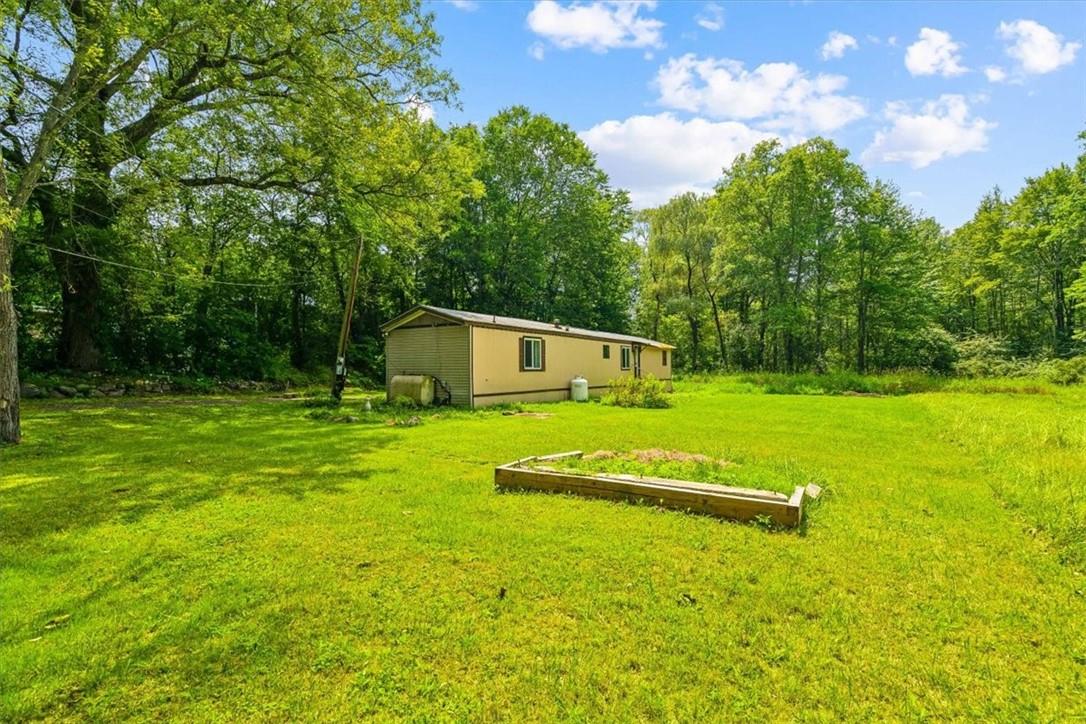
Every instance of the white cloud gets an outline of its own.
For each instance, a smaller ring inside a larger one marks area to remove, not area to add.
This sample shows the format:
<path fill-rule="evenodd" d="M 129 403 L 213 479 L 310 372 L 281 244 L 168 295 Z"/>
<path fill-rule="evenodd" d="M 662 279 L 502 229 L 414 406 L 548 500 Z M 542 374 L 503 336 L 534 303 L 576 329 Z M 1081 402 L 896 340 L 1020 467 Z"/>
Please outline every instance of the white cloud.
<path fill-rule="evenodd" d="M 543 61 L 545 54 L 545 48 L 542 42 L 537 41 L 528 47 L 528 54 L 534 59 L 538 61 Z"/>
<path fill-rule="evenodd" d="M 911 190 L 913 191 L 908 191 L 905 195 L 909 198 L 923 199 L 926 198 L 926 194 L 924 192 L 916 190 Z"/>
<path fill-rule="evenodd" d="M 907 48 L 905 60 L 905 64 L 912 76 L 937 74 L 949 77 L 965 73 L 968 69 L 962 65 L 959 52 L 961 45 L 953 40 L 948 32 L 925 27 L 920 30 L 919 39 Z"/>
<path fill-rule="evenodd" d="M 1031 20 L 1020 19 L 1012 22 L 1001 22 L 997 31 L 999 37 L 1009 42 L 1005 50 L 1006 54 L 1017 61 L 1021 71 L 1027 74 L 1043 74 L 1048 73 L 1073 62 L 1077 52 L 1081 47 L 1080 43 L 1064 42 L 1062 36 L 1055 33 L 1045 26 Z"/>
<path fill-rule="evenodd" d="M 1007 78 L 1007 74 L 1005 70 L 998 66 L 988 66 L 983 69 L 988 82 L 999 83 L 1004 82 Z"/>
<path fill-rule="evenodd" d="M 706 114 L 714 118 L 745 120 L 760 119 L 760 124 L 768 128 L 792 130 L 801 133 L 809 131 L 830 132 L 866 115 L 866 109 L 858 98 L 839 94 L 847 84 L 845 76 L 822 74 L 812 77 L 794 63 L 765 63 L 748 72 L 740 61 L 726 59 L 698 58 L 691 53 L 678 58 L 673 58 L 660 68 L 654 81 L 660 93 L 659 103 L 668 108 Z"/>
<path fill-rule="evenodd" d="M 664 24 L 661 20 L 640 16 L 641 9 L 652 10 L 656 7 L 655 0 L 633 0 L 629 2 L 602 0 L 586 3 L 574 2 L 564 6 L 554 0 L 538 0 L 527 16 L 529 29 L 563 49 L 586 47 L 601 54 L 613 48 L 630 47 L 662 47 L 661 30 Z"/>
<path fill-rule="evenodd" d="M 891 47 L 896 47 L 898 43 L 898 38 L 895 36 L 891 36 L 887 38 L 887 45 Z"/>
<path fill-rule="evenodd" d="M 858 41 L 852 36 L 835 30 L 830 33 L 827 40 L 821 47 L 821 56 L 823 60 L 843 57 L 847 50 L 858 48 Z"/>
<path fill-rule="evenodd" d="M 722 7 L 716 2 L 710 2 L 706 4 L 703 12 L 696 16 L 696 21 L 699 26 L 707 30 L 714 32 L 721 30 L 724 26 L 724 12 Z"/>
<path fill-rule="evenodd" d="M 448 0 L 448 2 L 456 8 L 463 11 L 472 12 L 478 9 L 479 5 L 476 0 Z"/>
<path fill-rule="evenodd" d="M 739 153 L 747 151 L 761 140 L 778 137 L 773 133 L 757 130 L 739 122 L 728 121 L 716 122 L 700 118 L 682 121 L 666 112 L 651 116 L 640 115 L 621 120 L 606 121 L 580 133 L 581 138 L 597 155 L 600 165 L 609 174 L 615 186 L 630 189 L 632 203 L 639 208 L 658 205 L 677 193 L 688 191 L 708 191 L 720 177 L 724 167 L 730 164 Z"/>
<path fill-rule="evenodd" d="M 944 94 L 938 100 L 926 102 L 919 112 L 913 112 L 905 102 L 891 102 L 886 105 L 885 116 L 892 125 L 877 132 L 872 143 L 863 153 L 864 162 L 904 162 L 919 170 L 941 159 L 986 150 L 989 132 L 997 125 L 980 118 L 971 118 L 967 101 L 962 95 Z"/>
<path fill-rule="evenodd" d="M 417 97 L 413 97 L 406 102 L 407 107 L 411 109 L 419 120 L 423 122 L 432 121 L 435 117 L 435 112 L 432 105 L 425 101 Z"/>

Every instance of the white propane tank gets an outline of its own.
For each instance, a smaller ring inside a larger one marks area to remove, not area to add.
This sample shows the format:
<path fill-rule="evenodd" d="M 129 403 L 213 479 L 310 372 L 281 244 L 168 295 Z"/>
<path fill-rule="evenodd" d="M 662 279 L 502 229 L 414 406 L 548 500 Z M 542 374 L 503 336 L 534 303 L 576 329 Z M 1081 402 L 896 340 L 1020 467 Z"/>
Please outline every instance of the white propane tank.
<path fill-rule="evenodd" d="M 578 402 L 586 402 L 589 398 L 589 394 L 588 381 L 583 377 L 578 375 L 571 380 L 570 385 L 570 391 L 571 399 Z"/>
<path fill-rule="evenodd" d="M 388 396 L 390 402 L 402 396 L 407 397 L 424 406 L 430 405 L 434 397 L 434 386 L 433 377 L 426 375 L 394 375 L 391 380 Z"/>

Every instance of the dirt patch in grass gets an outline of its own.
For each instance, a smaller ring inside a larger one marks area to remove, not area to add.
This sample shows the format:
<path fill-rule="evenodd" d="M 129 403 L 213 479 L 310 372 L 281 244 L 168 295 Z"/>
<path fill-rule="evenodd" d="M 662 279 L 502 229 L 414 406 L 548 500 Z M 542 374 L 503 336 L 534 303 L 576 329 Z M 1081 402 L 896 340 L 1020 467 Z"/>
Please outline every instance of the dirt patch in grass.
<path fill-rule="evenodd" d="M 665 450 L 656 448 L 635 450 L 627 452 L 619 452 L 608 450 L 599 450 L 583 455 L 581 459 L 586 461 L 605 460 L 629 460 L 645 464 L 664 462 L 704 464 L 717 464 L 723 466 L 733 465 L 732 461 L 724 460 L 714 460 L 706 455 L 673 450 Z"/>

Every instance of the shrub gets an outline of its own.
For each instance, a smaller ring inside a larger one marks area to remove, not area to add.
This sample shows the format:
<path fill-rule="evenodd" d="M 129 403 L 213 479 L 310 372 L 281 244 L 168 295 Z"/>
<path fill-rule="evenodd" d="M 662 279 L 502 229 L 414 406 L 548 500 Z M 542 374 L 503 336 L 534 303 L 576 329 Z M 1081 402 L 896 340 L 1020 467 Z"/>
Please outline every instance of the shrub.
<path fill-rule="evenodd" d="M 954 336 L 939 326 L 930 326 L 900 335 L 885 358 L 881 360 L 881 367 L 899 369 L 916 369 L 938 374 L 951 372 L 958 357 Z"/>
<path fill-rule="evenodd" d="M 1054 360 L 1047 364 L 1043 372 L 1044 378 L 1055 384 L 1065 385 L 1076 384 L 1086 382 L 1086 354 L 1065 360 Z"/>
<path fill-rule="evenodd" d="M 661 408 L 669 407 L 670 403 L 666 396 L 665 385 L 659 380 L 650 374 L 640 378 L 630 376 L 622 377 L 609 381 L 608 390 L 602 400 L 604 404 L 622 407 Z"/>
<path fill-rule="evenodd" d="M 396 395 L 396 397 L 388 403 L 392 408 L 407 409 L 414 409 L 420 405 L 412 398 L 409 395 Z"/>
<path fill-rule="evenodd" d="M 1005 377 L 1028 376 L 1036 372 L 1035 365 L 1032 361 L 1014 359 L 1005 340 L 987 335 L 974 335 L 958 342 L 955 346 L 957 360 L 954 365 L 954 372 L 961 376 L 973 378 L 986 377 Z"/>
<path fill-rule="evenodd" d="M 808 373 L 796 374 L 770 373 L 754 373 L 742 376 L 741 380 L 760 387 L 768 394 L 815 395 L 864 394 L 871 395 L 899 395 L 932 391 L 940 388 L 944 380 L 920 372 L 910 371 L 879 375 L 862 375 L 852 372 L 840 371 L 823 374 Z"/>

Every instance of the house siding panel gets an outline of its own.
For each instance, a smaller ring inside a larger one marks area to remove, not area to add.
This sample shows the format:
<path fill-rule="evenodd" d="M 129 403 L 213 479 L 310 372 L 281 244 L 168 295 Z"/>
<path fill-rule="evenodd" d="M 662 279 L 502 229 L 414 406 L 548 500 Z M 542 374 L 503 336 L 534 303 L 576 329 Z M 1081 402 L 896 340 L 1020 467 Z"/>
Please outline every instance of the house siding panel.
<path fill-rule="evenodd" d="M 411 326 L 392 330 L 386 338 L 386 392 L 393 376 L 401 374 L 424 374 L 433 376 L 444 382 L 452 391 L 452 403 L 456 405 L 471 405 L 470 340 L 470 329 L 466 326 L 452 326 L 442 322 L 443 326 Z M 423 320 L 415 320 L 411 324 L 421 324 Z M 440 322 L 435 317 L 425 321 Z"/>
<path fill-rule="evenodd" d="M 573 377 L 580 375 L 588 379 L 591 395 L 599 395 L 604 391 L 609 380 L 625 375 L 633 375 L 633 370 L 621 370 L 617 343 L 612 342 L 610 359 L 603 358 L 603 345 L 609 343 L 596 340 L 557 335 L 531 334 L 542 338 L 546 349 L 546 369 L 539 371 L 521 371 L 519 342 L 525 333 L 516 331 L 484 327 L 472 327 L 474 365 L 472 385 L 475 406 L 480 406 L 520 400 L 529 401 L 552 401 L 569 399 L 569 386 Z M 647 348 L 642 353 L 647 356 L 660 351 Z"/>

